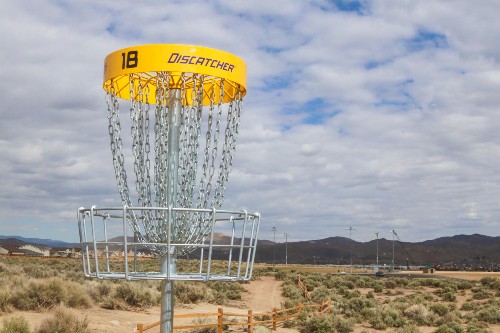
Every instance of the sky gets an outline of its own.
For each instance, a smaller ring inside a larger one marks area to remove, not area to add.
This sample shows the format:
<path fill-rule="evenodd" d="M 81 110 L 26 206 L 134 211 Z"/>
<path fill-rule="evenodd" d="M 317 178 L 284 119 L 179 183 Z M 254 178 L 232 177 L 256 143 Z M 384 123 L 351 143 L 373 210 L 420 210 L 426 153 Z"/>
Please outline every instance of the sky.
<path fill-rule="evenodd" d="M 248 210 L 262 214 L 261 238 L 266 239 L 297 241 L 341 236 L 364 242 L 380 237 L 390 239 L 394 229 L 403 241 L 415 242 L 461 234 L 500 236 L 500 19 L 500 2 L 495 0 L 473 1 L 363 0 L 359 1 L 225 0 L 162 1 L 90 0 L 26 0 L 0 1 L 0 235 L 15 235 L 78 242 L 77 213 L 78 207 L 120 205 L 110 152 L 105 97 L 102 85 L 104 56 L 123 47 L 147 44 L 187 44 L 207 46 L 233 53 L 247 62 L 247 87 L 238 142 L 224 208 Z"/>

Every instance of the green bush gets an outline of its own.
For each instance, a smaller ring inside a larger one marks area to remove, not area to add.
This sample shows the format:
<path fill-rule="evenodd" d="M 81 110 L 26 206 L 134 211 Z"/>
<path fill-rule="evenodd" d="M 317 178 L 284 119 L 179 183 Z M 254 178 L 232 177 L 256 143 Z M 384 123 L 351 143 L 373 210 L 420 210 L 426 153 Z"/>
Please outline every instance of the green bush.
<path fill-rule="evenodd" d="M 309 318 L 304 322 L 302 324 L 300 331 L 302 333 L 329 333 L 334 332 L 334 322 L 331 316 L 324 314 L 319 314 L 321 315 L 316 315 Z"/>
<path fill-rule="evenodd" d="M 430 305 L 430 310 L 437 315 L 442 316 L 446 315 L 451 310 L 444 304 L 439 303 L 435 303 Z"/>
<path fill-rule="evenodd" d="M 494 277 L 484 277 L 480 279 L 480 281 L 481 285 L 489 287 L 493 289 L 494 288 L 498 285 L 497 284 L 500 280 Z"/>
<path fill-rule="evenodd" d="M 419 327 L 414 324 L 408 324 L 404 326 L 399 328 L 396 328 L 394 332 L 397 333 L 420 333 Z"/>
<path fill-rule="evenodd" d="M 487 305 L 475 313 L 475 317 L 480 321 L 485 322 L 491 324 L 496 324 L 500 323 L 500 308 L 497 306 L 491 305 Z"/>
<path fill-rule="evenodd" d="M 333 317 L 333 328 L 334 326 L 336 332 L 341 333 L 348 333 L 353 331 L 354 329 L 354 322 L 351 320 L 347 319 L 343 319 L 339 317 L 335 316 L 337 317 Z"/>
<path fill-rule="evenodd" d="M 287 285 L 282 288 L 282 295 L 287 298 L 294 300 L 302 300 L 303 298 L 303 294 L 304 294 L 303 290 L 296 286 L 292 285 Z"/>
<path fill-rule="evenodd" d="M 314 302 L 319 303 L 322 301 L 326 301 L 331 297 L 330 290 L 323 286 L 317 288 L 311 293 L 311 297 Z"/>
<path fill-rule="evenodd" d="M 3 320 L 3 327 L 0 331 L 0 333 L 30 333 L 29 323 L 28 322 L 25 318 L 21 317 L 14 317 L 12 318 Z"/>
<path fill-rule="evenodd" d="M 175 285 L 174 291 L 176 300 L 184 304 L 196 304 L 202 301 L 207 300 L 212 300 L 213 296 L 209 293 L 207 288 L 205 284 L 197 283 L 192 283 L 181 281 L 177 281 Z"/>
<path fill-rule="evenodd" d="M 63 308 L 57 308 L 52 318 L 47 319 L 42 322 L 39 328 L 35 333 L 89 333 L 92 331 L 88 328 L 89 322 L 87 318 L 80 320 L 75 316 Z"/>
<path fill-rule="evenodd" d="M 423 325 L 429 325 L 432 321 L 432 314 L 424 305 L 420 304 L 414 304 L 405 309 L 403 313 L 409 319 L 422 326 Z"/>
<path fill-rule="evenodd" d="M 397 287 L 397 285 L 396 281 L 392 279 L 388 279 L 387 281 L 386 279 L 384 286 L 385 284 L 385 288 L 389 289 L 393 289 Z"/>
<path fill-rule="evenodd" d="M 461 307 L 461 310 L 466 311 L 473 311 L 478 309 L 478 305 L 472 302 L 464 302 Z"/>
<path fill-rule="evenodd" d="M 26 289 L 19 290 L 12 296 L 12 302 L 15 307 L 20 310 L 33 310 L 50 309 L 66 300 L 66 291 L 63 282 L 59 279 L 51 279 L 47 281 L 37 282 L 30 282 Z"/>
<path fill-rule="evenodd" d="M 10 303 L 10 293 L 6 291 L 0 291 L 0 312 L 4 312 L 5 313 L 10 312 L 11 308 Z"/>
<path fill-rule="evenodd" d="M 472 298 L 476 300 L 480 300 L 492 298 L 494 297 L 494 295 L 486 290 L 482 289 L 474 289 L 473 292 Z"/>
<path fill-rule="evenodd" d="M 444 324 L 440 326 L 435 330 L 434 329 L 433 333 L 464 333 L 464 330 L 460 324 L 456 322 L 452 322 L 454 323 L 450 323 Z"/>
<path fill-rule="evenodd" d="M 65 286 L 66 290 L 66 303 L 67 307 L 84 309 L 92 307 L 93 301 L 92 303 L 92 298 L 88 295 L 82 286 L 74 282 L 66 282 Z"/>
<path fill-rule="evenodd" d="M 142 288 L 133 283 L 123 283 L 118 286 L 115 291 L 115 297 L 123 301 L 130 306 L 140 308 L 148 308 L 155 305 L 159 303 L 159 300 L 154 298 L 151 293 L 151 291 L 145 288 Z"/>

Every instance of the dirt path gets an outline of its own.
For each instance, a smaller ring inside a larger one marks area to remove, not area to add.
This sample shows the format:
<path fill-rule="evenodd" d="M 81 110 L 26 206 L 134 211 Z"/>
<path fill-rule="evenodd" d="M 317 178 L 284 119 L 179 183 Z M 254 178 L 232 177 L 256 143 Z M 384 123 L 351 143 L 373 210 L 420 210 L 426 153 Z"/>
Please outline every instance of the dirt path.
<path fill-rule="evenodd" d="M 258 281 L 253 281 L 249 284 L 244 285 L 245 289 L 249 292 L 243 295 L 243 300 L 247 309 L 251 309 L 255 312 L 266 312 L 271 310 L 276 307 L 279 308 L 283 300 L 281 293 L 281 281 L 277 281 L 272 277 L 263 277 Z"/>

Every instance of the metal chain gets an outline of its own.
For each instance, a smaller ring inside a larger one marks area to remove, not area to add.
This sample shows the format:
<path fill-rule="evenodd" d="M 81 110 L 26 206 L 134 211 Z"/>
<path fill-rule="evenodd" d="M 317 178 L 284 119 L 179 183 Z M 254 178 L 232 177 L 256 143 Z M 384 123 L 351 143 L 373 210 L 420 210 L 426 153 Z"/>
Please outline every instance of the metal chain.
<path fill-rule="evenodd" d="M 123 152 L 123 143 L 121 137 L 121 126 L 119 116 L 119 103 L 114 90 L 113 82 L 111 82 L 111 87 L 110 92 L 106 95 L 106 99 L 108 112 L 108 132 L 110 136 L 110 145 L 113 159 L 113 163 L 118 189 L 121 197 L 122 205 L 131 206 L 127 177 L 124 163 L 125 163 Z M 135 214 L 132 214 L 129 218 L 131 228 L 133 229 L 134 233 L 138 235 L 139 240 L 144 240 L 140 233 L 140 229 L 137 224 L 137 220 Z"/>
<path fill-rule="evenodd" d="M 190 73 L 173 76 L 168 72 L 158 72 L 154 74 L 130 74 L 130 110 L 133 162 L 133 168 L 136 179 L 137 202 L 139 207 L 167 207 L 168 197 L 175 194 L 174 206 L 189 208 L 218 208 L 222 206 L 235 151 L 242 105 L 241 94 L 224 105 L 224 84 L 230 84 L 221 79 Z M 171 241 L 196 244 L 202 243 L 210 231 L 211 222 L 205 215 L 191 211 L 176 211 L 174 221 L 168 221 L 166 211 L 152 210 L 145 210 L 139 215 L 128 218 L 133 230 L 138 235 L 140 241 L 149 243 L 164 242 L 171 230 Z M 132 206 L 127 180 L 119 114 L 119 106 L 115 92 L 112 88 L 107 97 L 110 141 L 117 184 L 123 205 Z M 169 167 L 169 134 L 172 129 L 169 120 L 169 102 L 174 96 L 174 89 L 181 90 L 182 101 L 179 130 L 179 158 Z M 167 184 L 167 174 L 177 162 L 177 179 L 171 180 L 177 183 L 177 193 L 167 194 L 173 184 Z M 149 115 L 150 83 L 155 87 L 156 104 L 154 108 L 154 117 Z M 191 248 L 187 246 L 175 249 L 177 254 L 185 254 L 190 252 Z M 161 255 L 159 248 L 152 245 L 151 250 Z M 207 106 L 202 105 L 208 96 L 209 102 Z M 155 122 L 150 134 L 151 121 Z M 155 165 L 151 166 L 152 153 Z M 138 223 L 142 223 L 142 231 Z M 149 146 L 154 141 L 154 147 Z"/>

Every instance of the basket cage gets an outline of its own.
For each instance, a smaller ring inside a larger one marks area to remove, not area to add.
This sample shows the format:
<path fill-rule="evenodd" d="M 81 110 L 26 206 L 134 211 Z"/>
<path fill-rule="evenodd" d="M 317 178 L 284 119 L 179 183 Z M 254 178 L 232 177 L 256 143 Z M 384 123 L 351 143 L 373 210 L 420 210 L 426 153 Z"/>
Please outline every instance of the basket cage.
<path fill-rule="evenodd" d="M 222 281 L 244 281 L 251 280 L 261 216 L 257 213 L 250 214 L 244 210 L 234 211 L 211 209 L 144 207 L 113 207 L 99 208 L 94 206 L 90 208 L 79 208 L 78 213 L 78 220 L 82 257 L 82 264 L 85 276 L 103 279 L 151 280 Z M 186 232 L 181 239 L 173 229 L 176 216 L 192 219 L 194 224 L 203 224 L 210 231 L 203 237 L 191 237 Z M 163 232 L 161 237 L 148 237 L 148 231 L 143 224 L 137 223 L 145 216 L 158 216 Z"/>

